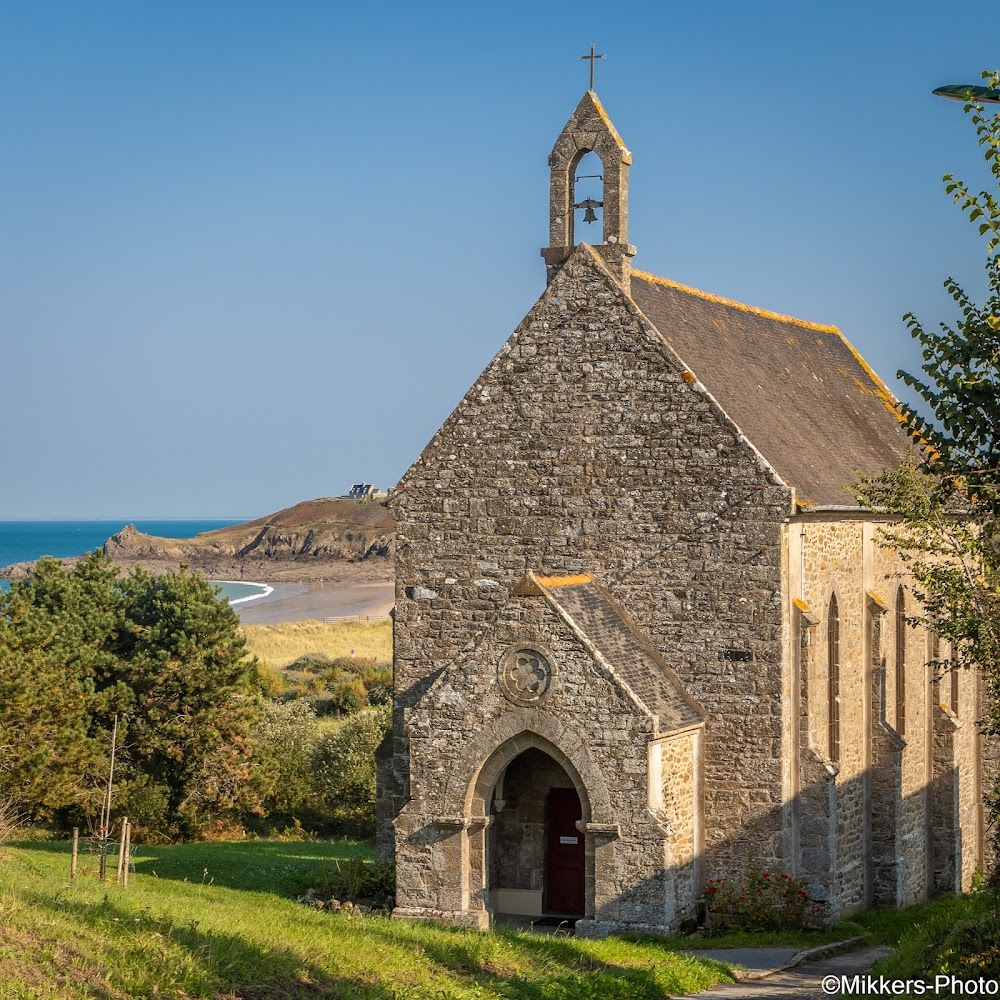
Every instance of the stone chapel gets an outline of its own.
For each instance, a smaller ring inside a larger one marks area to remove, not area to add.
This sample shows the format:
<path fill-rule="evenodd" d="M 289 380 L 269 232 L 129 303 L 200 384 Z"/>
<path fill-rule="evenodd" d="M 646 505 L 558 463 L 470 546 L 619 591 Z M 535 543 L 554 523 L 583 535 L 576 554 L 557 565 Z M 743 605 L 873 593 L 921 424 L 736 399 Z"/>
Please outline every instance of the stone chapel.
<path fill-rule="evenodd" d="M 752 307 L 632 268 L 628 229 L 628 176 L 632 157 L 593 91 L 586 92 L 551 151 L 550 245 L 542 251 L 549 281 L 543 294 L 400 482 L 390 503 L 397 521 L 394 728 L 379 752 L 379 850 L 397 863 L 397 916 L 488 928 L 502 914 L 576 919 L 576 933 L 666 932 L 696 913 L 705 883 L 754 862 L 807 879 L 828 920 L 865 906 L 897 906 L 965 887 L 984 858 L 982 788 L 996 764 L 993 748 L 984 764 L 978 678 L 966 673 L 935 677 L 927 662 L 942 655 L 933 637 L 907 625 L 912 599 L 897 556 L 876 543 L 879 517 L 857 506 L 846 485 L 897 464 L 907 448 L 891 393 L 837 329 Z M 577 166 L 589 151 L 599 156 L 603 177 L 603 232 L 600 244 L 578 242 Z"/>

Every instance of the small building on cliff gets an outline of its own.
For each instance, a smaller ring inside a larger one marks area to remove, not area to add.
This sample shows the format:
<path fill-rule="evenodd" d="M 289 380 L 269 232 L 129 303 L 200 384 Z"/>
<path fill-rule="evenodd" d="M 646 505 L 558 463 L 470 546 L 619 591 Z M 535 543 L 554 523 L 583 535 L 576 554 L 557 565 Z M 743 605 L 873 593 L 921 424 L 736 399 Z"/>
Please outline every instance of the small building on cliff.
<path fill-rule="evenodd" d="M 931 639 L 905 622 L 912 602 L 898 557 L 876 543 L 878 517 L 858 507 L 845 485 L 896 464 L 907 449 L 891 394 L 837 329 L 751 307 L 632 268 L 628 229 L 629 152 L 594 93 L 586 92 L 552 150 L 548 287 L 401 481 L 390 502 L 397 522 L 394 719 L 380 759 L 379 847 L 398 866 L 396 915 L 486 928 L 500 914 L 575 917 L 578 934 L 669 930 L 694 913 L 706 880 L 738 872 L 749 860 L 806 878 L 829 919 L 864 906 L 904 904 L 967 885 L 984 852 L 978 683 L 970 674 L 939 685 L 926 663 L 938 654 Z M 597 153 L 603 169 L 603 235 L 594 246 L 576 240 L 575 170 L 586 153 Z"/>

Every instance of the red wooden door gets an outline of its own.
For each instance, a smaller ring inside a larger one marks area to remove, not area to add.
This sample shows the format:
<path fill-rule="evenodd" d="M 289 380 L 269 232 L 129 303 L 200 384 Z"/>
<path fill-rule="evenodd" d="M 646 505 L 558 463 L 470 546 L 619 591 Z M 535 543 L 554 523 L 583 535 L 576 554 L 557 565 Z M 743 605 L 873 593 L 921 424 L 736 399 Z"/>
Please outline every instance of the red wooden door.
<path fill-rule="evenodd" d="M 552 788 L 548 798 L 548 849 L 546 891 L 546 909 L 552 913 L 584 915 L 585 889 L 585 854 L 584 835 L 576 828 L 576 822 L 583 817 L 580 800 L 575 789 Z"/>

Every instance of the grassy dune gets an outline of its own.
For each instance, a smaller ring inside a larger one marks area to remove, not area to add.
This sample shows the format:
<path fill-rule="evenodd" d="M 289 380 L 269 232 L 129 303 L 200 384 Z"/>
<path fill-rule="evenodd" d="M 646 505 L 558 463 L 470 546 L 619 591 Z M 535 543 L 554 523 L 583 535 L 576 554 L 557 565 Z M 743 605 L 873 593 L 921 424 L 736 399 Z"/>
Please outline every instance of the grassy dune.
<path fill-rule="evenodd" d="M 100 882 L 86 869 L 71 886 L 67 882 L 69 856 L 64 843 L 24 844 L 0 856 L 0 998 L 99 998 L 113 1000 L 141 997 L 204 998 L 316 998 L 507 998 L 511 1000 L 570 1000 L 594 997 L 641 1000 L 692 992 L 729 977 L 720 965 L 674 954 L 651 942 L 591 941 L 508 932 L 482 934 L 372 917 L 359 918 L 312 910 L 285 897 L 307 885 L 314 866 L 367 851 L 357 844 L 245 842 L 142 849 L 128 890 Z"/>
<path fill-rule="evenodd" d="M 371 658 L 382 664 L 390 664 L 392 659 L 392 630 L 391 619 L 373 622 L 351 621 L 328 623 L 313 621 L 294 621 L 271 625 L 241 625 L 241 632 L 247 639 L 250 653 L 258 657 L 264 665 L 273 670 L 282 670 L 304 654 L 323 654 L 332 660 L 349 655 L 353 648 L 357 657 Z"/>

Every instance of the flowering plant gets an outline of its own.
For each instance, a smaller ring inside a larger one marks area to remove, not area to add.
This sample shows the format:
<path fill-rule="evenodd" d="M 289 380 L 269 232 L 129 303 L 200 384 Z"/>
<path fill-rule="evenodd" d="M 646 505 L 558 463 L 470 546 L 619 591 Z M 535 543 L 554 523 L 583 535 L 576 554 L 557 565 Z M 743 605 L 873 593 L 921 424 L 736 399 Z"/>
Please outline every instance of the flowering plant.
<path fill-rule="evenodd" d="M 762 869 L 751 860 L 740 877 L 712 879 L 707 883 L 704 894 L 710 924 L 720 925 L 735 929 L 795 930 L 816 924 L 822 916 L 823 904 L 811 899 L 808 889 L 809 883 L 782 872 Z"/>

